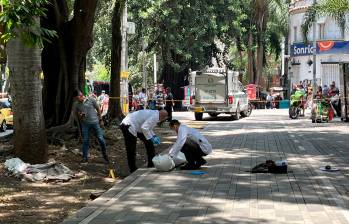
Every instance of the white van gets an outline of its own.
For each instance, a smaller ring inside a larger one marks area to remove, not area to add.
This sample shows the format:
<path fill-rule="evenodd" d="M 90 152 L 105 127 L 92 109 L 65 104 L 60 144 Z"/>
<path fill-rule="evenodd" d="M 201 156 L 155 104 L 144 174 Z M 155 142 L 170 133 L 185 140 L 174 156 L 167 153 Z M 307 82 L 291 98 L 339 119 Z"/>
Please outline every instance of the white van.
<path fill-rule="evenodd" d="M 252 109 L 251 105 L 249 103 L 247 95 L 244 91 L 242 83 L 238 80 L 239 72 L 227 71 L 221 68 L 209 68 L 201 71 L 194 71 L 190 73 L 190 78 L 189 78 L 191 89 L 193 89 L 191 104 L 188 110 L 195 112 L 195 120 L 202 120 L 203 116 L 203 113 L 208 113 L 211 117 L 215 117 L 222 113 L 232 115 L 233 119 L 237 120 L 241 117 L 239 116 L 246 117 L 250 116 Z"/>

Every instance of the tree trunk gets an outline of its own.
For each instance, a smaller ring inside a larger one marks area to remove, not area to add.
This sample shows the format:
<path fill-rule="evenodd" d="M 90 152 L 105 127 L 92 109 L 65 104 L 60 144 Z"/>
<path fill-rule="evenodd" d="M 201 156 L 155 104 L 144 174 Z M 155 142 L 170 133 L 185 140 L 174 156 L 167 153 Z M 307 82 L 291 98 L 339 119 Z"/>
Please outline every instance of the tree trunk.
<path fill-rule="evenodd" d="M 125 1 L 121 0 L 117 0 L 114 5 L 112 21 L 112 43 L 111 60 L 111 64 L 110 93 L 110 97 L 108 113 L 110 119 L 120 119 L 122 116 L 122 112 L 120 104 L 120 83 L 121 61 L 122 39 L 121 27 L 122 21 L 122 15 L 124 8 Z"/>
<path fill-rule="evenodd" d="M 165 64 L 162 73 L 162 77 L 164 85 L 165 88 L 170 86 L 175 102 L 175 108 L 180 109 L 182 105 L 181 101 L 184 97 L 183 87 L 185 84 L 185 76 L 189 73 L 188 69 L 184 69 L 183 71 L 179 72 L 175 72 L 174 68 L 170 65 L 169 64 Z"/>
<path fill-rule="evenodd" d="M 263 40 L 259 40 L 258 42 L 257 51 L 257 63 L 256 80 L 255 79 L 256 83 L 254 84 L 258 85 L 260 84 L 260 80 L 262 76 L 263 72 L 263 68 L 264 52 L 264 47 L 262 41 Z"/>
<path fill-rule="evenodd" d="M 255 79 L 256 83 L 258 86 L 263 73 L 264 61 L 264 42 L 263 44 L 264 38 L 264 34 L 266 30 L 267 26 L 268 10 L 268 6 L 269 4 L 267 0 L 256 0 L 254 4 L 255 9 L 255 13 L 253 17 L 254 18 L 254 22 L 256 26 L 257 32 L 257 60 L 256 81 Z"/>
<path fill-rule="evenodd" d="M 8 64 L 10 72 L 11 86 L 11 92 L 13 101 L 14 123 L 14 133 L 15 155 L 21 158 L 23 161 L 31 163 L 42 163 L 46 162 L 48 157 L 47 152 L 46 132 L 45 127 L 42 104 L 42 87 L 40 78 L 41 68 L 41 49 L 36 47 L 30 48 L 24 45 L 22 41 L 18 38 L 9 41 L 7 46 Z"/>
<path fill-rule="evenodd" d="M 45 77 L 44 82 L 44 105 L 45 117 L 48 127 L 64 124 L 70 117 L 72 102 L 72 92 L 78 88 L 82 91 L 85 84 L 85 76 L 86 56 L 88 51 L 92 46 L 92 33 L 96 8 L 98 0 L 76 0 L 74 6 L 74 16 L 70 21 L 66 1 L 55 0 L 51 0 L 47 7 L 47 18 L 42 18 L 42 25 L 46 28 L 52 29 L 57 31 L 58 37 L 50 43 L 45 43 L 42 57 L 43 65 L 43 69 Z"/>
<path fill-rule="evenodd" d="M 249 78 L 249 83 L 255 83 L 254 72 L 254 68 L 253 70 L 254 64 L 254 59 L 253 42 L 253 36 L 252 31 L 249 32 L 248 45 L 248 67 L 247 71 Z"/>

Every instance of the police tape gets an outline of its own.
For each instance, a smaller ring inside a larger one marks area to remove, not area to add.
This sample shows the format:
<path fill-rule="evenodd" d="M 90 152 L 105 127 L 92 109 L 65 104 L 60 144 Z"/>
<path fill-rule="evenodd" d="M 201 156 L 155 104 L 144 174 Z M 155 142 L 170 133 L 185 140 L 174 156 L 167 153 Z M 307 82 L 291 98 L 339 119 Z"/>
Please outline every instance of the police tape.
<path fill-rule="evenodd" d="M 270 101 L 264 100 L 249 100 L 250 103 L 265 103 L 269 102 L 273 103 L 277 102 L 281 103 L 279 102 L 292 101 L 290 100 L 274 100 Z M 177 102 L 190 101 L 189 99 L 179 100 L 158 100 L 154 99 L 155 101 L 164 102 Z M 109 99 L 129 99 L 129 97 L 109 97 Z M 324 99 L 314 99 L 317 100 L 331 100 L 330 98 L 326 98 Z M 342 97 L 340 98 L 341 100 L 345 99 L 349 99 L 349 97 Z M 200 102 L 203 103 L 215 103 L 211 101 L 206 101 L 208 102 Z M 305 102 L 314 100 L 312 99 L 308 100 L 302 100 Z M 136 99 L 132 99 L 133 101 L 137 101 Z M 301 100 L 293 100 L 296 101 L 303 101 Z M 194 101 L 195 101 L 195 99 L 191 99 Z"/>

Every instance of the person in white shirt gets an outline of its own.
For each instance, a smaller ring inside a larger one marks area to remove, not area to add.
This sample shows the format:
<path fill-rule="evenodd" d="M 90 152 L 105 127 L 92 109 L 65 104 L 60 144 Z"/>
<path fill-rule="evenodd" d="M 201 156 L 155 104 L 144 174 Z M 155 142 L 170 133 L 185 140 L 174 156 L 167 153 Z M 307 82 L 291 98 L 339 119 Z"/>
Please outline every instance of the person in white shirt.
<path fill-rule="evenodd" d="M 160 143 L 160 138 L 155 134 L 153 130 L 158 123 L 166 120 L 168 115 L 165 110 L 157 111 L 159 110 L 149 110 L 141 110 L 134 112 L 128 114 L 123 120 L 120 126 L 124 137 L 127 154 L 127 158 L 129 167 L 131 173 L 137 170 L 136 161 L 136 150 L 137 138 L 144 142 L 146 148 L 148 161 L 148 167 L 153 167 L 152 159 L 155 155 L 155 151 L 154 146 L 159 145 Z"/>
<path fill-rule="evenodd" d="M 199 132 L 195 129 L 189 127 L 181 123 L 177 120 L 172 120 L 169 125 L 171 129 L 176 131 L 177 135 L 177 140 L 171 148 L 169 152 L 171 157 L 176 158 L 180 151 L 184 153 L 188 163 L 184 166 L 180 169 L 187 170 L 192 170 L 199 169 L 202 165 L 206 164 L 206 160 L 202 157 L 212 153 L 212 146 L 204 136 Z"/>
<path fill-rule="evenodd" d="M 139 96 L 139 101 L 140 109 L 145 109 L 147 105 L 147 100 L 146 89 L 144 88 L 141 89 L 143 90 L 139 93 L 138 98 Z"/>
<path fill-rule="evenodd" d="M 273 99 L 273 95 L 272 97 L 271 93 L 268 93 L 267 97 L 266 98 L 266 102 L 267 100 L 266 104 L 266 108 L 269 109 L 273 109 L 273 101 L 272 103 Z"/>

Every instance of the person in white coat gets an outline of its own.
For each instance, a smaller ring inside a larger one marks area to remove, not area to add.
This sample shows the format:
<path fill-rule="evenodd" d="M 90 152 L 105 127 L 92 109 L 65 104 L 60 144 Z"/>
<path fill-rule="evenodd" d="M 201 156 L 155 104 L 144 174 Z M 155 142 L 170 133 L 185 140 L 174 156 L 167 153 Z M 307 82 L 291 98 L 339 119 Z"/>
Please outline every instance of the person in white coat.
<path fill-rule="evenodd" d="M 202 165 L 206 164 L 206 160 L 203 157 L 211 153 L 212 153 L 212 146 L 204 136 L 199 132 L 195 129 L 189 127 L 181 123 L 177 120 L 172 120 L 169 125 L 171 129 L 176 131 L 177 135 L 177 139 L 171 148 L 169 152 L 171 157 L 176 158 L 180 151 L 184 153 L 187 161 L 187 164 L 180 169 L 187 170 L 194 170 L 199 169 Z"/>
<path fill-rule="evenodd" d="M 120 126 L 124 137 L 127 154 L 127 158 L 129 167 L 131 173 L 137 170 L 136 161 L 136 150 L 137 138 L 144 142 L 147 151 L 148 167 L 153 167 L 152 159 L 155 155 L 154 145 L 160 145 L 160 138 L 155 134 L 153 130 L 158 123 L 166 120 L 168 115 L 165 110 L 157 111 L 159 110 L 140 110 L 135 112 L 129 113 L 123 120 Z"/>

